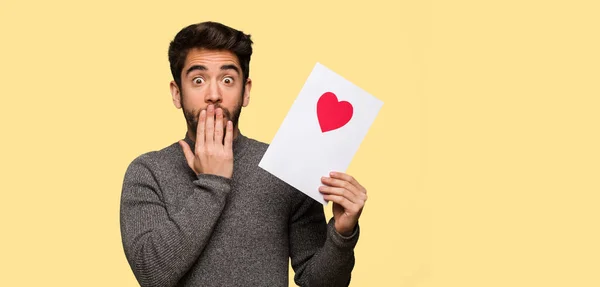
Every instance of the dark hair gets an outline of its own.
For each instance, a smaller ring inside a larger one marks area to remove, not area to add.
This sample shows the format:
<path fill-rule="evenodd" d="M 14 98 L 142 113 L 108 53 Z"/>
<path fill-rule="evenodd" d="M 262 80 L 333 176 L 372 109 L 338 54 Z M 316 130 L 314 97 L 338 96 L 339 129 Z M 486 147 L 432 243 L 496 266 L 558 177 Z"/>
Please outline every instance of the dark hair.
<path fill-rule="evenodd" d="M 245 83 L 249 76 L 249 65 L 252 52 L 252 44 L 251 35 L 242 32 L 217 22 L 208 21 L 190 25 L 182 29 L 171 42 L 169 46 L 168 55 L 172 76 L 177 84 L 181 89 L 181 73 L 189 50 L 195 48 L 202 48 L 212 50 L 228 50 L 236 55 L 241 66 L 243 77 L 243 83 Z"/>

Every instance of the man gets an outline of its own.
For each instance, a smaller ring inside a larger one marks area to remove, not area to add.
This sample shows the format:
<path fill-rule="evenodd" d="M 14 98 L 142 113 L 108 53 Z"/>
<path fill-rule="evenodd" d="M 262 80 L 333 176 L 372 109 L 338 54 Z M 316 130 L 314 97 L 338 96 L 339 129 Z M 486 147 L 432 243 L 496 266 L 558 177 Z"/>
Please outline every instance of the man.
<path fill-rule="evenodd" d="M 343 173 L 334 173 L 322 179 L 321 191 L 325 199 L 333 202 L 333 218 L 326 222 L 322 205 L 259 167 L 258 164 L 267 148 L 267 144 L 248 138 L 241 133 L 237 124 L 242 107 L 248 106 L 252 82 L 249 76 L 249 64 L 252 52 L 250 35 L 215 22 L 205 22 L 186 27 L 178 33 L 170 45 L 168 53 L 173 80 L 170 85 L 174 105 L 183 111 L 187 124 L 187 132 L 184 139 L 160 150 L 146 153 L 133 160 L 125 174 L 121 202 L 121 234 L 126 257 L 138 282 L 144 286 L 287 286 L 289 259 L 295 272 L 294 282 L 302 286 L 348 286 L 355 261 L 353 250 L 359 237 L 358 220 L 367 198 L 365 189 L 350 175 Z"/>

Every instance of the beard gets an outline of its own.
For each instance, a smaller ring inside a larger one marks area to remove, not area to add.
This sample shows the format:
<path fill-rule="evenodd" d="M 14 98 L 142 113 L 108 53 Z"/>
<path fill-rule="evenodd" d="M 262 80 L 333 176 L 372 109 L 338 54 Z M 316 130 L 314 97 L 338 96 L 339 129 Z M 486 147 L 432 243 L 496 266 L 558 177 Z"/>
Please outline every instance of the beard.
<path fill-rule="evenodd" d="M 237 126 L 241 112 L 242 105 L 242 101 L 237 105 L 232 112 L 228 109 L 217 104 L 213 104 L 215 112 L 217 108 L 221 108 L 223 112 L 223 121 L 224 119 L 223 128 L 223 141 L 225 140 L 226 130 L 226 126 L 227 120 L 233 121 L 232 122 L 234 130 Z M 189 130 L 193 135 L 197 135 L 197 128 L 199 120 L 199 116 L 201 111 L 206 109 L 206 108 L 198 110 L 187 110 L 184 106 L 182 100 L 181 102 L 182 108 L 187 125 Z M 216 112 L 214 120 L 216 124 Z M 182 95 L 181 95 L 183 100 L 183 93 Z"/>

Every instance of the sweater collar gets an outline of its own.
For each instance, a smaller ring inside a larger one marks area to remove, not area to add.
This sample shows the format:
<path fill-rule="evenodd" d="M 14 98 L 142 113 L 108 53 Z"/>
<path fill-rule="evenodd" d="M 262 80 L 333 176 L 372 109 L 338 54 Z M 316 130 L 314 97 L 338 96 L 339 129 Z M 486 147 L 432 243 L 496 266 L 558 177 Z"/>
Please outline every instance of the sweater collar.
<path fill-rule="evenodd" d="M 244 135 L 238 129 L 238 133 L 237 135 L 233 140 L 233 148 L 234 158 L 237 158 L 242 155 L 245 148 L 248 142 L 248 138 Z M 187 131 L 184 138 L 184 140 L 189 146 L 193 153 L 195 153 L 195 142 L 188 136 Z"/>

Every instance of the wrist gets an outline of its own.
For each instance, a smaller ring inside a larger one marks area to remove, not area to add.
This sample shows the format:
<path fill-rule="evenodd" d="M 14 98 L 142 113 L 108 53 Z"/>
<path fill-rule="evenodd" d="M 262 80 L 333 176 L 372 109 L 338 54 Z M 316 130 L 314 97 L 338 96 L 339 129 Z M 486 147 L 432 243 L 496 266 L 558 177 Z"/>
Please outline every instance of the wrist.
<path fill-rule="evenodd" d="M 335 226 L 335 231 L 340 235 L 344 237 L 350 237 L 355 233 L 357 226 L 358 223 L 357 223 L 350 227 L 338 227 L 336 223 L 334 226 Z"/>
<path fill-rule="evenodd" d="M 329 228 L 328 233 L 328 237 L 331 241 L 337 248 L 345 250 L 352 249 L 357 243 L 360 231 L 360 227 L 357 222 L 352 231 L 349 235 L 344 235 L 339 233 L 335 225 L 335 219 L 332 217 L 328 224 Z M 344 229 L 339 231 L 344 232 Z"/>
<path fill-rule="evenodd" d="M 336 227 L 336 232 L 342 236 L 346 237 L 350 237 L 352 235 L 354 228 L 352 229 L 337 229 Z"/>

